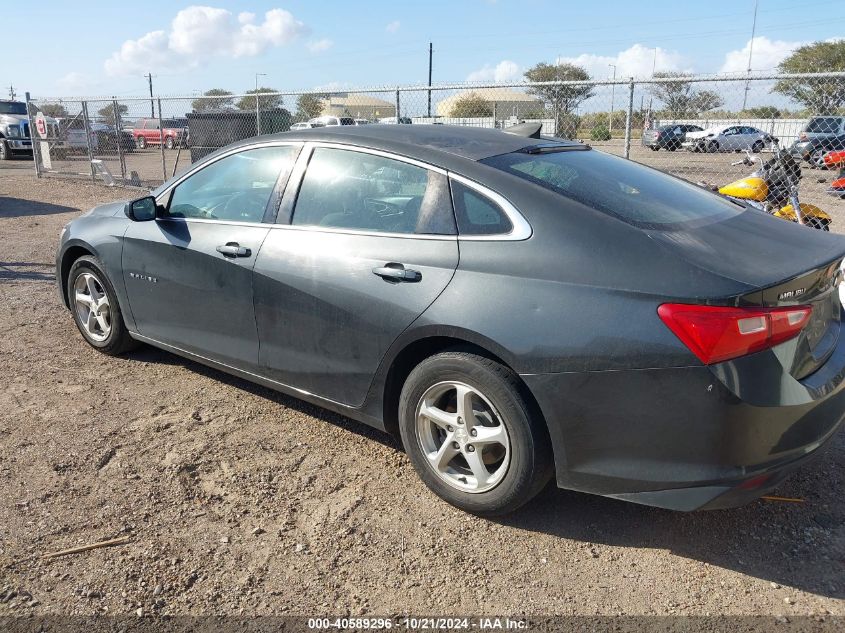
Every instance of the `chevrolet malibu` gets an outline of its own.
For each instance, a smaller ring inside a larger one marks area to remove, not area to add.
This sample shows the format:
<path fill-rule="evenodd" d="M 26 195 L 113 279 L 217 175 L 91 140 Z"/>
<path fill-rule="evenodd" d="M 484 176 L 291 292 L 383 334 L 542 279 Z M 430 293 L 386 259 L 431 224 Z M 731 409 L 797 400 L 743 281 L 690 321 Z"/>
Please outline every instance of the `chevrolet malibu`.
<path fill-rule="evenodd" d="M 60 293 L 85 341 L 105 354 L 120 354 L 143 342 L 333 410 L 398 436 L 424 484 L 449 503 L 479 515 L 503 514 L 523 505 L 553 477 L 558 486 L 676 510 L 730 507 L 750 501 L 777 485 L 832 438 L 845 413 L 845 350 L 838 286 L 845 245 L 841 237 L 812 230 L 751 210 L 661 172 L 568 141 L 483 129 L 417 125 L 324 127 L 250 139 L 220 150 L 142 199 L 99 206 L 65 226 L 56 258 Z"/>

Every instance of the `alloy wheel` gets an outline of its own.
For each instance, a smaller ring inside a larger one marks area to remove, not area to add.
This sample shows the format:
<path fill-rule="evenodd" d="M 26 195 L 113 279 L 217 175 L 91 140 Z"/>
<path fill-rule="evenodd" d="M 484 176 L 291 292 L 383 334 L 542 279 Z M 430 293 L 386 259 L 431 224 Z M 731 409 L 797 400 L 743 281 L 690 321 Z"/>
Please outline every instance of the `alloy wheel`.
<path fill-rule="evenodd" d="M 77 276 L 74 282 L 74 300 L 76 313 L 80 324 L 91 339 L 98 342 L 103 342 L 108 338 L 111 332 L 111 312 L 108 297 L 103 284 L 93 273 L 85 272 Z"/>
<path fill-rule="evenodd" d="M 505 422 L 490 401 L 478 390 L 464 383 L 448 381 L 435 384 L 424 393 L 417 406 L 416 423 L 417 439 L 428 464 L 434 473 L 447 484 L 463 492 L 478 493 L 489 491 L 501 482 L 507 472 L 511 456 L 509 436 Z"/>
<path fill-rule="evenodd" d="M 821 149 L 815 149 L 810 155 L 809 161 L 813 167 L 820 169 L 826 168 L 825 167 L 824 159 L 825 151 Z"/>

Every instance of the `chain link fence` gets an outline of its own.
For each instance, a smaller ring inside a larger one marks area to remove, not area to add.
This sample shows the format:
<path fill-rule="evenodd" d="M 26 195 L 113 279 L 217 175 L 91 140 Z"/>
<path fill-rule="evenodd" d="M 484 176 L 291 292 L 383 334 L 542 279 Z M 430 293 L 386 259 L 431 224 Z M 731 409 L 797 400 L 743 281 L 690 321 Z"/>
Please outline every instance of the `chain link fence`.
<path fill-rule="evenodd" d="M 802 164 L 801 200 L 829 210 L 845 225 L 845 198 L 826 194 L 835 175 L 824 169 L 824 155 L 832 149 L 845 149 L 845 72 L 732 78 L 680 76 L 635 80 L 493 84 L 463 84 L 367 89 L 338 92 L 302 92 L 115 99 L 30 99 L 31 130 L 37 113 L 44 113 L 47 138 L 32 134 L 37 174 L 77 177 L 123 186 L 155 187 L 213 151 L 237 140 L 307 127 L 338 125 L 435 124 L 504 128 L 527 121 L 541 122 L 544 135 L 582 140 L 605 152 L 628 158 L 692 181 L 721 186 L 751 173 L 752 167 L 737 163 L 749 152 L 765 161 L 770 155 L 773 137 Z"/>

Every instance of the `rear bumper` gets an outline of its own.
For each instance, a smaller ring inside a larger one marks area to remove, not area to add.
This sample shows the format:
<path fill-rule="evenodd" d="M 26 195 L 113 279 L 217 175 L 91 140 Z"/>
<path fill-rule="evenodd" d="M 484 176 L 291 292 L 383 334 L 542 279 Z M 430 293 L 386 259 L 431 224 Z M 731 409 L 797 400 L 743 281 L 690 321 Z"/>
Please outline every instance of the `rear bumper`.
<path fill-rule="evenodd" d="M 812 456 L 836 433 L 845 415 L 845 336 L 841 336 L 833 354 L 819 370 L 799 382 L 781 368 L 774 349 L 713 366 L 579 373 L 522 375 L 547 420 L 554 450 L 557 486 L 677 510 L 690 510 L 737 506 L 752 500 L 779 484 L 788 474 Z"/>

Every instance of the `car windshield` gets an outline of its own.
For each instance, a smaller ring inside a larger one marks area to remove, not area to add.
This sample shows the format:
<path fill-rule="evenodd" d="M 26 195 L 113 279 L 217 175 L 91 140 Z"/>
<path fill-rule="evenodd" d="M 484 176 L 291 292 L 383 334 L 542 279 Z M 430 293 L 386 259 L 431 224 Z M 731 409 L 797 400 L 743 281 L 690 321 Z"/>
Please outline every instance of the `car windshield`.
<path fill-rule="evenodd" d="M 639 227 L 666 230 L 688 228 L 728 218 L 741 212 L 741 208 L 697 186 L 634 162 L 593 150 L 569 150 L 540 153 L 515 152 L 484 159 L 482 162 L 534 183 L 570 199 Z"/>
<path fill-rule="evenodd" d="M 0 102 L 0 114 L 22 115 L 26 115 L 27 112 L 25 103 L 15 102 Z"/>
<path fill-rule="evenodd" d="M 805 131 L 813 133 L 829 133 L 834 132 L 839 128 L 840 119 L 833 117 L 818 117 L 810 120 Z"/>

